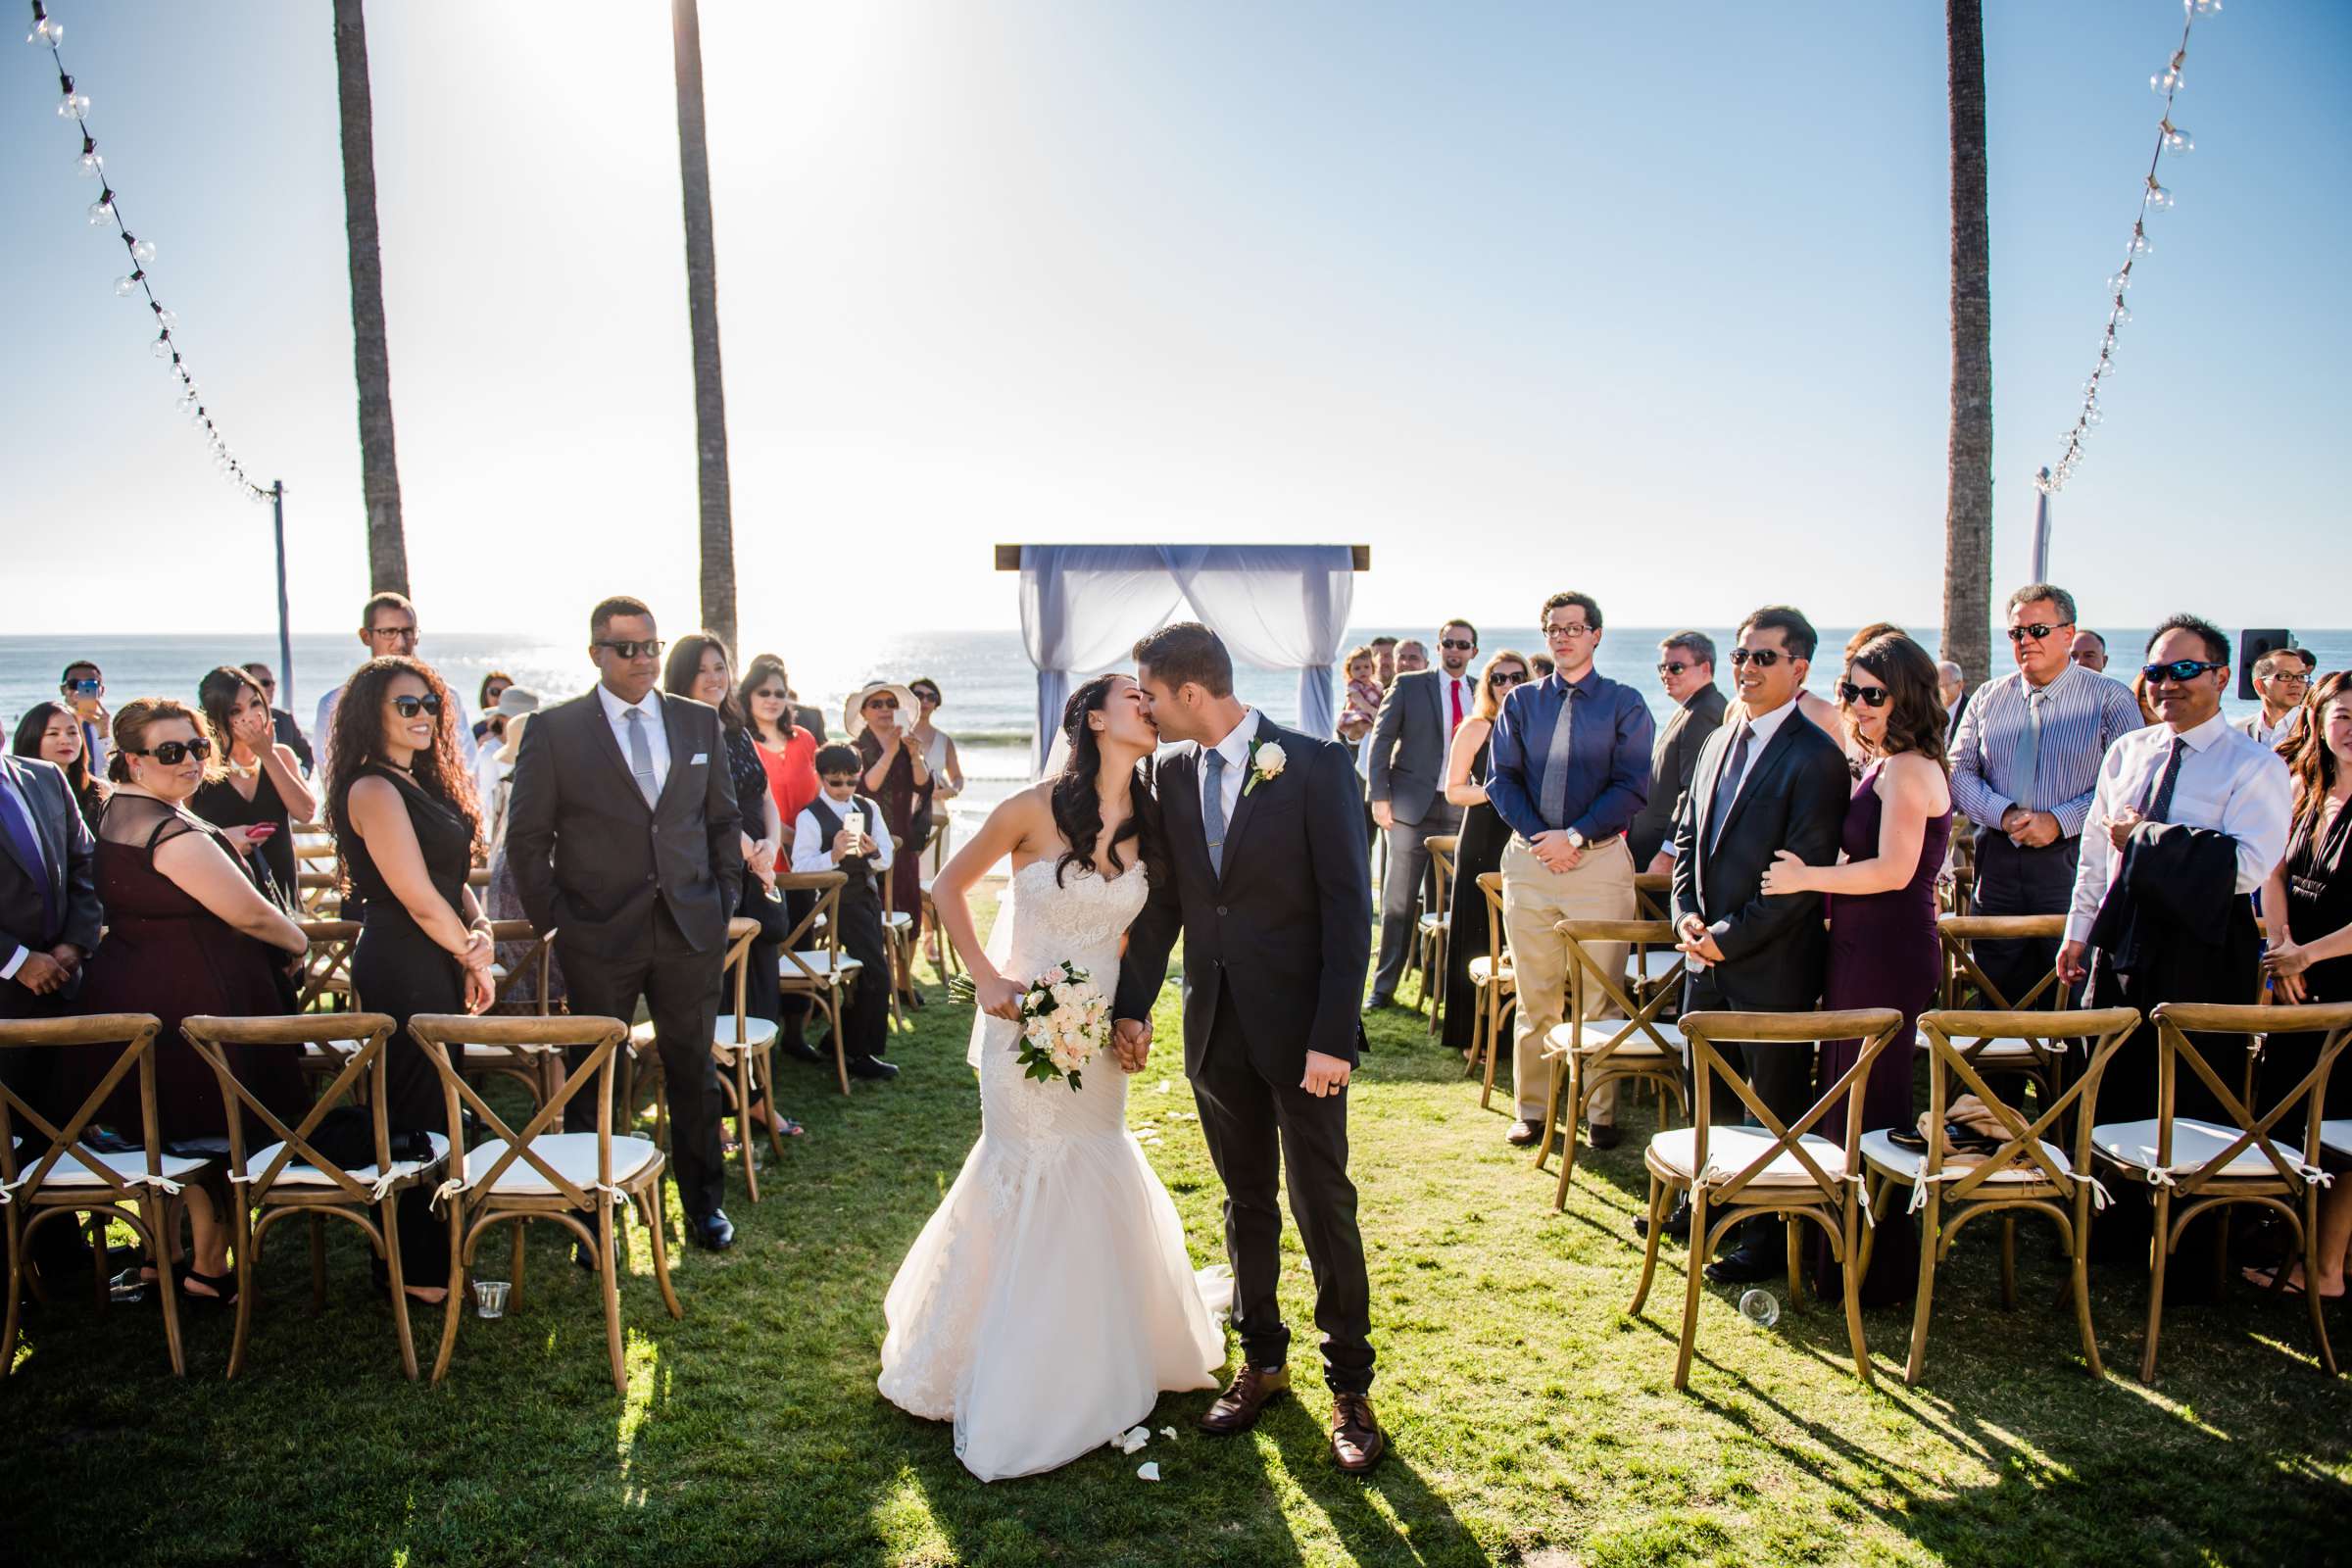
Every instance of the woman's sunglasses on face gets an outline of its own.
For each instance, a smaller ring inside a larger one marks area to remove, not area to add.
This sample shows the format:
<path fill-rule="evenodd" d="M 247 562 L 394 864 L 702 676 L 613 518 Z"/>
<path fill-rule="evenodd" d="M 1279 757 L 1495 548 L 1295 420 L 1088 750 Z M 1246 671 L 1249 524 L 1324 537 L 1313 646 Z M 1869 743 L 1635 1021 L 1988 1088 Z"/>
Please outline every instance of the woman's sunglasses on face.
<path fill-rule="evenodd" d="M 1488 672 L 1487 681 L 1491 687 L 1502 687 L 1526 682 L 1529 678 L 1525 670 L 1499 669 Z"/>
<path fill-rule="evenodd" d="M 924 688 L 914 688 L 913 694 L 919 702 L 935 707 L 940 706 L 942 700 L 938 692 Z"/>
<path fill-rule="evenodd" d="M 780 688 L 766 688 L 756 691 L 752 694 L 755 701 L 772 701 L 781 703 L 787 700 L 787 693 Z"/>
<path fill-rule="evenodd" d="M 391 698 L 391 705 L 398 715 L 405 719 L 416 719 L 421 712 L 438 716 L 442 710 L 442 703 L 439 696 L 428 694 L 422 696 L 405 695 Z"/>
<path fill-rule="evenodd" d="M 1889 689 L 1884 686 L 1864 687 L 1849 681 L 1840 681 L 1837 688 L 1839 699 L 1849 707 L 1858 704 L 1873 708 L 1880 708 L 1886 705 L 1890 697 Z"/>
<path fill-rule="evenodd" d="M 863 706 L 863 710 L 870 711 L 878 710 L 896 712 L 899 707 L 896 697 L 883 696 L 868 700 Z"/>
<path fill-rule="evenodd" d="M 186 759 L 192 757 L 200 761 L 210 758 L 214 750 L 212 742 L 206 739 L 200 738 L 186 742 L 174 741 L 163 743 L 149 750 L 127 749 L 134 755 L 150 758 L 165 766 L 177 766 Z"/>

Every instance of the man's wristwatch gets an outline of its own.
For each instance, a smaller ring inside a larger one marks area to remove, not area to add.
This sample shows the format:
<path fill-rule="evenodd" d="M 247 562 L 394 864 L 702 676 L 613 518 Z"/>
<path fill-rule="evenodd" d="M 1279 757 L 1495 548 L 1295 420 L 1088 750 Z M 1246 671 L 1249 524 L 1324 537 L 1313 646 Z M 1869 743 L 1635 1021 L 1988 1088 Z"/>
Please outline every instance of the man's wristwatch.
<path fill-rule="evenodd" d="M 1580 852 L 1586 848 L 1588 841 L 1579 829 L 1570 828 L 1567 834 L 1568 841 L 1572 848 Z"/>

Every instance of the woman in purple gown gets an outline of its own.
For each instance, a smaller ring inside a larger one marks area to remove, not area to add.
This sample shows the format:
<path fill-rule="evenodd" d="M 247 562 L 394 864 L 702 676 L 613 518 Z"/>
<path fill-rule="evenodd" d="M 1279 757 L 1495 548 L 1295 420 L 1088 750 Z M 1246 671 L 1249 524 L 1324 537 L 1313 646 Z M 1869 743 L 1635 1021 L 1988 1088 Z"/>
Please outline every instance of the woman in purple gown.
<path fill-rule="evenodd" d="M 1946 852 L 1952 816 L 1942 707 L 1935 662 L 1905 633 L 1889 630 L 1854 650 L 1838 689 L 1841 716 L 1864 764 L 1844 820 L 1841 863 L 1816 867 L 1784 851 L 1761 884 L 1766 895 L 1810 891 L 1825 893 L 1831 935 L 1826 1008 L 1892 1007 L 1904 1021 L 1864 1081 L 1862 1132 L 1913 1125 L 1913 1055 L 1918 1018 L 1934 1000 L 1941 972 L 1935 887 Z M 1916 1231 L 1899 1215 L 1881 1215 L 1869 1276 L 1859 1292 L 1864 1304 L 1883 1305 L 1908 1298 L 1918 1263 Z M 1819 1086 L 1825 1090 L 1853 1065 L 1860 1041 L 1824 1042 L 1820 1054 Z M 1842 1286 L 1825 1238 L 1816 1238 L 1813 1270 L 1818 1291 L 1836 1294 Z M 1843 1103 L 1828 1112 L 1815 1131 L 1835 1142 L 1845 1136 Z"/>

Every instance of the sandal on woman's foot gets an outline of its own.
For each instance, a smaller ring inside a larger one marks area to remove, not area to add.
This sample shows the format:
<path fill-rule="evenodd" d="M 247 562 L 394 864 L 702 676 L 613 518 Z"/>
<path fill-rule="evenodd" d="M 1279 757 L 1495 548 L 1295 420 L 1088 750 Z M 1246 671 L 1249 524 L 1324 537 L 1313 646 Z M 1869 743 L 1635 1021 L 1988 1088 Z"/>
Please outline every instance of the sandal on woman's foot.
<path fill-rule="evenodd" d="M 2299 1278 L 2288 1278 L 2280 1282 L 2280 1268 L 2244 1267 L 2240 1273 L 2245 1282 L 2269 1293 L 2275 1293 L 2286 1298 L 2300 1298 L 2305 1293 L 2305 1282 Z M 2322 1293 L 2321 1300 L 2341 1300 L 2343 1292 L 2330 1294 Z"/>
<path fill-rule="evenodd" d="M 803 1125 L 791 1117 L 777 1114 L 773 1121 L 774 1130 L 780 1135 L 786 1137 L 799 1137 L 804 1135 L 805 1129 Z"/>
<path fill-rule="evenodd" d="M 225 1306 L 234 1305 L 237 1298 L 236 1278 L 234 1270 L 219 1275 L 210 1275 L 194 1269 L 191 1264 L 176 1264 L 173 1273 L 180 1299 L 198 1301 Z M 206 1288 L 201 1292 L 188 1289 L 192 1283 Z"/>

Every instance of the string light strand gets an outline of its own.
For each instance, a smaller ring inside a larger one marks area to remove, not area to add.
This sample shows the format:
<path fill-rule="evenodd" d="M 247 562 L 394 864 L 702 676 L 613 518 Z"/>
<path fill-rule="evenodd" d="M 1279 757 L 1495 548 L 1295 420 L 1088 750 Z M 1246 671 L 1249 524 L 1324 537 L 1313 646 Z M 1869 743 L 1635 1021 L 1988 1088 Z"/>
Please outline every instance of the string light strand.
<path fill-rule="evenodd" d="M 2120 270 L 2106 280 L 2109 310 L 2094 368 L 2084 384 L 2082 410 L 2063 439 L 2060 459 L 2035 477 L 2036 489 L 2047 495 L 2061 490 L 2084 455 L 2086 441 L 2105 418 L 2098 398 L 2114 368 L 2119 328 L 2132 320 L 2126 299 L 2135 268 L 2153 251 L 2146 232 L 2149 216 L 2174 207 L 2174 192 L 2159 181 L 2159 172 L 2167 156 L 2178 158 L 2194 150 L 2193 138 L 2173 120 L 2174 103 L 2182 86 L 2191 31 L 2198 20 L 2220 14 L 2223 0 L 2182 0 L 2183 24 L 2179 44 L 2164 67 L 2149 78 L 2149 86 L 2164 102 L 2151 160 L 2139 192 L 2138 208 Z"/>
<path fill-rule="evenodd" d="M 158 299 L 149 270 L 157 255 L 153 241 L 139 238 L 126 223 L 88 122 L 91 101 L 65 68 L 61 50 L 64 26 L 47 13 L 42 0 L 31 0 L 34 26 L 26 41 L 47 50 L 57 73 L 61 94 L 56 113 L 71 122 L 81 138 L 76 172 L 99 183 L 99 195 L 86 212 L 92 226 L 112 225 L 125 248 L 129 270 L 114 284 L 116 295 L 147 305 L 156 330 L 150 353 L 167 363 L 179 387 L 178 408 L 205 435 L 216 468 L 250 500 L 268 500 L 272 492 L 252 482 L 227 444 L 203 397 L 179 345 L 176 316 Z"/>

